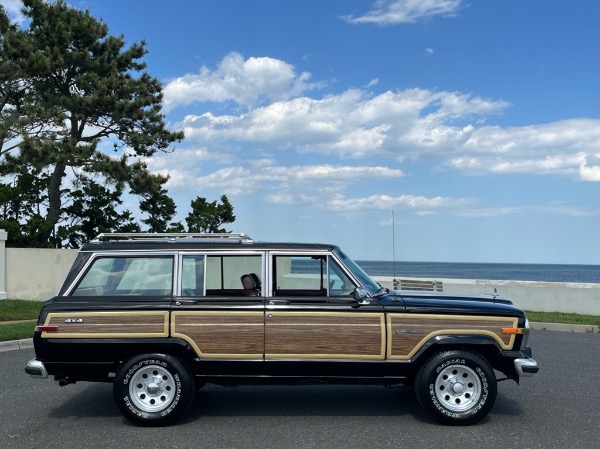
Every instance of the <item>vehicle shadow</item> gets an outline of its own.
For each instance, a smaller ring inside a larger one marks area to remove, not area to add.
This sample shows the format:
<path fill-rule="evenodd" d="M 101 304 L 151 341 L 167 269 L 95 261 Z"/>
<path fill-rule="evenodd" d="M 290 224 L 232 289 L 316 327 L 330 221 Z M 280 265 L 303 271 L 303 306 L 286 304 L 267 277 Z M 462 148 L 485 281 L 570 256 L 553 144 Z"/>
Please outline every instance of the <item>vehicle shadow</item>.
<path fill-rule="evenodd" d="M 495 415 L 511 416 L 518 417 L 524 415 L 524 411 L 520 404 L 520 401 L 514 399 L 507 395 L 503 393 L 499 389 L 496 401 L 490 413 L 490 414 Z"/>
<path fill-rule="evenodd" d="M 380 386 L 301 385 L 289 386 L 255 386 L 223 387 L 210 385 L 197 392 L 195 400 L 190 411 L 183 421 L 187 422 L 206 417 L 271 416 L 394 416 L 411 415 L 418 419 L 427 419 L 421 411 L 412 390 L 402 387 L 387 389 Z"/>
<path fill-rule="evenodd" d="M 69 395 L 63 399 L 55 398 L 52 399 L 53 406 L 49 408 L 49 417 L 56 418 L 73 418 L 104 417 L 119 416 L 121 415 L 114 402 L 112 391 L 112 384 L 103 384 L 97 383 L 91 384 L 84 383 L 73 386 L 68 386 L 64 387 L 64 394 L 60 389 L 61 397 L 69 390 L 71 390 Z M 77 388 L 79 391 L 72 391 Z"/>
<path fill-rule="evenodd" d="M 424 423 L 435 423 L 421 409 L 411 388 L 399 387 L 388 389 L 378 386 L 304 385 L 298 386 L 251 386 L 225 387 L 209 385 L 197 392 L 195 399 L 189 411 L 175 426 L 197 421 L 205 417 L 240 417 L 249 416 L 258 417 L 291 416 L 334 417 L 361 416 L 398 417 L 407 416 Z M 111 384 L 89 384 L 63 398 L 54 397 L 48 398 L 50 403 L 48 417 L 62 419 L 67 418 L 78 419 L 94 417 L 120 417 L 121 415 L 114 402 Z M 524 413 L 519 402 L 499 392 L 496 402 L 491 412 L 491 415 L 520 416 Z M 480 423 L 485 423 L 490 417 L 486 417 Z"/>

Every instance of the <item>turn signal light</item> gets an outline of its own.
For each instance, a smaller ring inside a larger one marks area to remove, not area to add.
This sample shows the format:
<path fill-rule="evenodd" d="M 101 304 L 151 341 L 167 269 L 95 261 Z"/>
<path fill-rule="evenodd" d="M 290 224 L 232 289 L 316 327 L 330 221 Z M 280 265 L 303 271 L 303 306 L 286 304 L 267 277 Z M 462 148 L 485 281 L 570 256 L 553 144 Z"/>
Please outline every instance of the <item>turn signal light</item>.
<path fill-rule="evenodd" d="M 519 328 L 502 328 L 501 331 L 504 334 L 521 334 L 523 333 L 523 329 Z"/>

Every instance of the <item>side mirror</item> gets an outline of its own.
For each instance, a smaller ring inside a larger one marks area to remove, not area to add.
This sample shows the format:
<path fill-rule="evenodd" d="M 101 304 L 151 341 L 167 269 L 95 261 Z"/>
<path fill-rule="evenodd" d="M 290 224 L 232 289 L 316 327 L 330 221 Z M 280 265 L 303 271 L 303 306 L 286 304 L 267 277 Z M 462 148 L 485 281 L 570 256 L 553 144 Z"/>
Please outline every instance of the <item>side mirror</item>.
<path fill-rule="evenodd" d="M 366 305 L 370 304 L 368 293 L 367 289 L 360 287 L 356 287 L 353 295 L 354 299 L 358 301 L 358 305 Z"/>

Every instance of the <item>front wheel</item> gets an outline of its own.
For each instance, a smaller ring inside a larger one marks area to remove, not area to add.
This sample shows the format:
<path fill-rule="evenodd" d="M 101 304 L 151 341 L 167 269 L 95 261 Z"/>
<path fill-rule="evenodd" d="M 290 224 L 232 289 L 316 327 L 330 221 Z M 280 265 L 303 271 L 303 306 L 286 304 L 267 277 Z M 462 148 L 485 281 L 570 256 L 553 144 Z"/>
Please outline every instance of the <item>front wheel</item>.
<path fill-rule="evenodd" d="M 195 390 L 194 382 L 187 366 L 173 356 L 160 354 L 135 356 L 124 363 L 119 369 L 116 374 L 113 386 L 113 392 L 116 404 L 124 416 L 133 423 L 144 426 L 161 426 L 171 423 L 185 413 L 193 401 Z"/>
<path fill-rule="evenodd" d="M 487 360 L 478 354 L 467 350 L 452 350 L 437 353 L 427 360 L 421 368 L 415 381 L 415 389 L 418 401 L 423 409 L 436 420 L 445 424 L 464 425 L 475 423 L 485 417 L 491 409 L 495 401 L 497 393 L 497 385 L 494 372 Z"/>

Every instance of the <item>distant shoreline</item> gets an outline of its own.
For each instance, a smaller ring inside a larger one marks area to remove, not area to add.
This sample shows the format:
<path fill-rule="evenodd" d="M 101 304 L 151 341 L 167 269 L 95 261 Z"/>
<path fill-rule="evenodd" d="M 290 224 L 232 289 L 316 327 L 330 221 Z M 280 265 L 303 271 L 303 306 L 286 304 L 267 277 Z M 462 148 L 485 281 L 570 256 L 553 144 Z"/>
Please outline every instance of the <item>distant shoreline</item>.
<path fill-rule="evenodd" d="M 550 264 L 502 263 L 468 263 L 446 262 L 416 262 L 398 261 L 394 262 L 390 261 L 356 261 L 371 276 L 394 276 L 398 278 L 405 277 L 469 279 L 510 280 L 552 282 L 600 283 L 600 265 Z"/>

